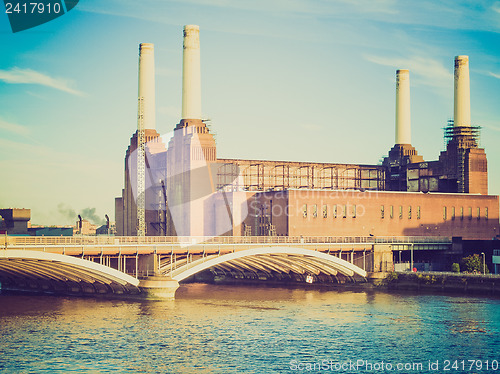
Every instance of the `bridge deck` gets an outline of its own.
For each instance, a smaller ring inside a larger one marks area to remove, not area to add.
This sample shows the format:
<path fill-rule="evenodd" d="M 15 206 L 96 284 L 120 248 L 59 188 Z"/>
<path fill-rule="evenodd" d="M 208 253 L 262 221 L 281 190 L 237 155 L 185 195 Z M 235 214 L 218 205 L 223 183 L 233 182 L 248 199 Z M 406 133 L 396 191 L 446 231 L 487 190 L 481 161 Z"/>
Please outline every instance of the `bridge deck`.
<path fill-rule="evenodd" d="M 424 243 L 452 243 L 452 237 L 414 236 L 391 237 L 357 236 L 352 237 L 346 236 L 232 236 L 198 237 L 156 236 L 147 237 L 126 236 L 122 237 L 114 236 L 82 236 L 60 237 L 8 236 L 0 236 L 0 247 L 11 246 L 29 246 L 34 245 L 38 246 L 51 245 L 86 245 L 90 246 L 105 245 L 126 245 L 169 244 L 188 246 L 201 243 L 206 244 L 305 244 L 313 243 L 338 244 L 348 243 L 349 244 L 357 243 L 361 244 Z"/>
<path fill-rule="evenodd" d="M 452 238 L 446 237 L 306 237 L 264 236 L 240 237 L 233 237 L 227 236 L 206 238 L 202 237 L 125 237 L 101 236 L 49 237 L 14 237 L 0 237 L 0 248 L 36 250 L 73 256 L 145 255 L 150 254 L 222 254 L 255 248 L 261 246 L 279 246 L 300 247 L 322 252 L 339 251 L 364 251 L 378 244 L 392 244 L 395 250 L 409 250 L 411 245 L 415 250 L 424 249 L 441 250 L 449 248 Z"/>
<path fill-rule="evenodd" d="M 64 268 L 63 259 L 57 265 L 47 258 L 43 263 L 36 263 L 47 256 L 78 257 L 82 267 L 88 266 L 92 269 L 92 263 L 127 274 L 133 277 L 164 276 L 180 281 L 200 271 L 210 270 L 213 274 L 258 279 L 278 277 L 303 281 L 308 277 L 319 280 L 323 277 L 330 281 L 344 282 L 342 276 L 349 278 L 356 274 L 364 277 L 367 272 L 389 271 L 393 269 L 393 251 L 429 249 L 440 250 L 451 248 L 452 238 L 444 237 L 282 237 L 277 236 L 239 237 L 134 237 L 90 236 L 60 237 L 29 237 L 8 236 L 0 238 L 0 252 L 5 254 L 0 271 L 0 279 L 26 288 L 33 276 L 41 279 L 35 287 L 53 287 L 45 282 Z M 104 292 L 107 288 L 93 286 L 95 281 L 84 280 L 91 276 L 77 269 L 74 274 L 85 274 L 78 277 L 80 285 L 76 289 L 87 289 L 91 292 Z M 26 260 L 5 257 L 8 252 L 30 252 L 32 257 L 31 268 L 26 269 Z M 93 278 L 104 282 L 99 274 Z"/>

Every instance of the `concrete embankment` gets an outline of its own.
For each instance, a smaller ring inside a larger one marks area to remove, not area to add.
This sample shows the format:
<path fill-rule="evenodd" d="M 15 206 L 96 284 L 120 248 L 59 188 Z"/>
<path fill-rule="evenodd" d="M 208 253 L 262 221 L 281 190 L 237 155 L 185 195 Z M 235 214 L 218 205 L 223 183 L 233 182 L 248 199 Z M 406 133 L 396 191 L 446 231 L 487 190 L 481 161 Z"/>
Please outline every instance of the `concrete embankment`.
<path fill-rule="evenodd" d="M 457 273 L 425 272 L 414 273 L 406 272 L 393 272 L 391 273 L 386 273 L 382 276 L 370 279 L 373 284 L 381 288 L 392 290 L 421 290 L 439 292 L 447 292 L 465 294 L 472 294 L 495 295 L 500 296 L 500 275 L 491 275 L 469 274 Z"/>

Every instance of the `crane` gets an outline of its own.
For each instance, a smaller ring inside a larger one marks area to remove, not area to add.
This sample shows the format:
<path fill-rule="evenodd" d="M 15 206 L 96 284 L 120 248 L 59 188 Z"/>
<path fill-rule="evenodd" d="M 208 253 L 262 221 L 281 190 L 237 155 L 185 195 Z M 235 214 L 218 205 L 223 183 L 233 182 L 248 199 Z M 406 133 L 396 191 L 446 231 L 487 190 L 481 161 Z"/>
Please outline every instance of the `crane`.
<path fill-rule="evenodd" d="M 146 235 L 145 210 L 145 139 L 144 116 L 144 101 L 143 97 L 138 97 L 138 127 L 137 134 L 138 132 L 137 141 L 137 236 L 141 237 Z"/>

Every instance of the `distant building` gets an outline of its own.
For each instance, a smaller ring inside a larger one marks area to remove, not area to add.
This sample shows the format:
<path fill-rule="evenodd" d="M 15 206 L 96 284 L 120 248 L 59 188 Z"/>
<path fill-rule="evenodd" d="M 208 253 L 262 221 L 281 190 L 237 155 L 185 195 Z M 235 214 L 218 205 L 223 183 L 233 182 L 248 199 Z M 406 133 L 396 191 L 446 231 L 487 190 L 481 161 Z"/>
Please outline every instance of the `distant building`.
<path fill-rule="evenodd" d="M 6 233 L 9 235 L 28 235 L 28 223 L 31 217 L 30 215 L 31 213 L 30 209 L 7 208 L 9 209 L 0 209 L 0 216 L 3 218 L 0 222 L 0 232 Z"/>
<path fill-rule="evenodd" d="M 80 219 L 80 220 L 76 222 L 76 225 L 74 229 L 74 235 L 96 235 L 96 231 L 98 227 L 98 226 L 91 223 L 87 220 L 83 219 Z"/>
<path fill-rule="evenodd" d="M 96 235 L 114 235 L 116 231 L 114 222 L 110 222 L 112 223 L 107 223 L 103 225 L 102 225 L 96 229 Z"/>
<path fill-rule="evenodd" d="M 42 226 L 33 226 L 28 229 L 29 235 L 34 236 L 73 236 L 74 226 L 54 226 L 50 227 Z"/>

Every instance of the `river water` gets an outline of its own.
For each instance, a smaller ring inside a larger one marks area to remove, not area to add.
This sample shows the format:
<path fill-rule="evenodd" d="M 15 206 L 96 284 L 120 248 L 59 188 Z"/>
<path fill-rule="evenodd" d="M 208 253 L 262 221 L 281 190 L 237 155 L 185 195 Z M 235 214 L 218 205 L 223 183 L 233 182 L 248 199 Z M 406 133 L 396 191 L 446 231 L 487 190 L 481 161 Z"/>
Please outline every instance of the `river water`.
<path fill-rule="evenodd" d="M 0 372 L 7 373 L 260 373 L 316 372 L 369 373 L 485 373 L 500 372 L 500 300 L 488 298 L 363 291 L 349 291 L 195 284 L 181 285 L 174 301 L 135 301 L 0 294 Z"/>

